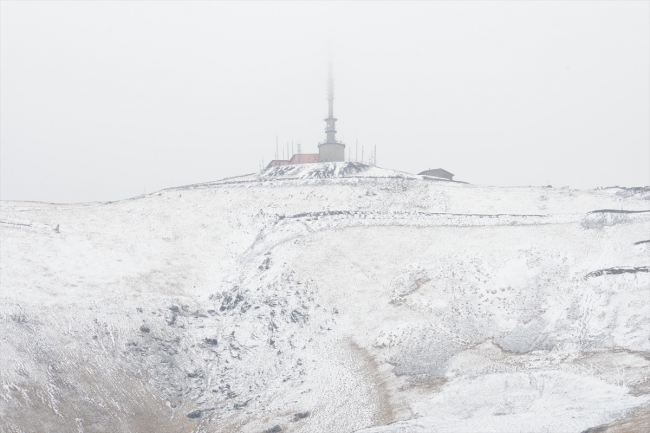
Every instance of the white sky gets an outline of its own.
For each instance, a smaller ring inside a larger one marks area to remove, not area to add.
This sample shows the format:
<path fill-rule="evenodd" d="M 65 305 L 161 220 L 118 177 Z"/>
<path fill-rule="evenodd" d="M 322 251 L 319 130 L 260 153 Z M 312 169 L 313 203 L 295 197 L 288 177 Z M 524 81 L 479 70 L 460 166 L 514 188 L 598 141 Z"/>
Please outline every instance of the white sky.
<path fill-rule="evenodd" d="M 415 173 L 440 166 L 456 174 L 457 179 L 484 185 L 547 185 L 586 188 L 615 185 L 638 186 L 650 184 L 650 3 L 645 1 L 549 2 L 396 2 L 317 3 L 237 2 L 5 2 L 0 3 L 0 195 L 2 199 L 71 202 L 121 199 L 167 187 L 207 181 L 258 171 L 262 157 L 267 163 L 274 154 L 276 133 L 281 143 L 301 141 L 304 153 L 317 152 L 317 143 L 323 140 L 326 114 L 326 69 L 328 45 L 333 48 L 336 89 L 335 112 L 340 139 L 351 145 L 377 146 L 378 166 Z"/>

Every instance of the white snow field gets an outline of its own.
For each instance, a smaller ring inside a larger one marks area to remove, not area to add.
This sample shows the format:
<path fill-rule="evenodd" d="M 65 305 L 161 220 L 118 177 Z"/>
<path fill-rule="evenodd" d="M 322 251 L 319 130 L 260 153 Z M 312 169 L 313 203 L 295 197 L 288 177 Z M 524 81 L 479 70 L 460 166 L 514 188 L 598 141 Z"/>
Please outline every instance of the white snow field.
<path fill-rule="evenodd" d="M 519 432 L 647 431 L 650 397 L 650 188 L 611 188 L 592 190 L 534 187 L 484 187 L 395 172 L 354 163 L 331 163 L 273 168 L 262 173 L 171 189 L 113 203 L 59 204 L 4 201 L 1 206 L 0 433 L 11 432 Z M 616 430 L 622 421 L 630 430 Z"/>

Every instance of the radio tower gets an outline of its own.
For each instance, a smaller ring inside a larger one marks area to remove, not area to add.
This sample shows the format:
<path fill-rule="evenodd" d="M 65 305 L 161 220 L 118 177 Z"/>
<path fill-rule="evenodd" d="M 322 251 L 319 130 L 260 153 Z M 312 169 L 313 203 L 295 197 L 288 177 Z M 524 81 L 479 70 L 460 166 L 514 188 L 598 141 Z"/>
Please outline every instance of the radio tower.
<path fill-rule="evenodd" d="M 325 133 L 326 131 L 326 138 L 324 142 L 319 144 L 319 158 L 320 162 L 340 162 L 344 161 L 344 154 L 345 144 L 335 139 L 336 129 L 335 123 L 337 119 L 333 116 L 334 87 L 333 78 L 333 68 L 330 54 L 328 65 L 328 116 L 325 120 L 326 124 Z"/>

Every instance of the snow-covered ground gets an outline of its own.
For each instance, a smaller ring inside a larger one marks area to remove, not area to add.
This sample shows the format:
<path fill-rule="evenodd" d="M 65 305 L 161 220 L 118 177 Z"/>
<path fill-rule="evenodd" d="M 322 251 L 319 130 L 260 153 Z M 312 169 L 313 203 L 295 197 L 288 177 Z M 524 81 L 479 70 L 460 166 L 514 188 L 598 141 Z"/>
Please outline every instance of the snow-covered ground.
<path fill-rule="evenodd" d="M 611 188 L 585 191 L 566 188 L 518 187 L 482 187 L 350 163 L 279 167 L 255 174 L 166 190 L 118 202 L 67 205 L 3 201 L 0 212 L 0 421 L 0 432 L 577 432 L 646 414 L 650 405 L 650 272 L 650 188 Z"/>

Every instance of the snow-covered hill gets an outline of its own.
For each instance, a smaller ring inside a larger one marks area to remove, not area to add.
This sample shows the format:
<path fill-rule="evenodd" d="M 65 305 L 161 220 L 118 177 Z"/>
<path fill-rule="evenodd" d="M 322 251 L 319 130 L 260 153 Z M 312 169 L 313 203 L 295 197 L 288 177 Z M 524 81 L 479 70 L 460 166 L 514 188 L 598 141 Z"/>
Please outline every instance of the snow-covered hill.
<path fill-rule="evenodd" d="M 166 190 L 118 202 L 69 205 L 3 201 L 0 213 L 1 252 L 0 359 L 0 432 L 580 432 L 596 426 L 630 421 L 635 429 L 647 421 L 650 404 L 650 188 L 612 188 L 588 191 L 533 187 L 481 187 L 349 163 L 277 167 L 258 174 Z"/>

